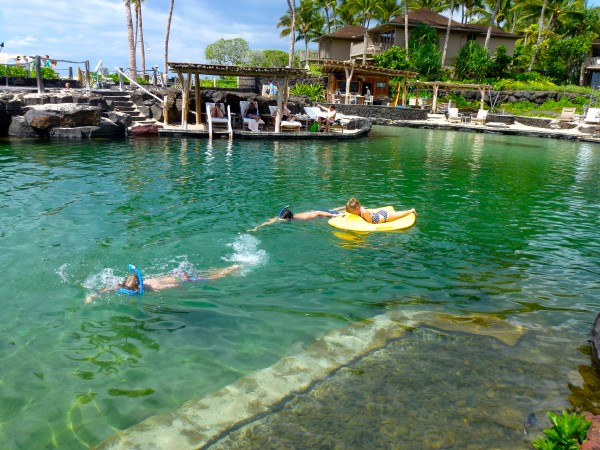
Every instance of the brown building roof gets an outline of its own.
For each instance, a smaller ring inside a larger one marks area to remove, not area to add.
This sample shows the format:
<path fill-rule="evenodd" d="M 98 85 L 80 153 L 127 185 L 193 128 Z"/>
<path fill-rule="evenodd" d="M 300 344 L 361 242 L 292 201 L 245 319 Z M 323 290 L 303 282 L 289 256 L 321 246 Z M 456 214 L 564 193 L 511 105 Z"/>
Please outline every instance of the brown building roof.
<path fill-rule="evenodd" d="M 415 27 L 421 23 L 440 29 L 446 29 L 448 22 L 448 18 L 440 14 L 425 8 L 409 11 L 408 16 L 409 29 Z M 452 30 L 483 34 L 487 33 L 487 25 L 481 25 L 463 24 L 452 19 L 451 26 Z M 397 27 L 404 27 L 405 19 L 405 15 L 401 15 L 395 17 L 388 22 L 379 26 L 373 28 L 369 31 L 377 31 L 390 28 L 390 26 Z M 520 37 L 504 31 L 496 27 L 492 27 L 492 34 L 496 36 L 513 37 L 516 39 Z"/>
<path fill-rule="evenodd" d="M 364 34 L 367 28 L 362 26 L 356 25 L 345 25 L 345 26 L 337 30 L 332 33 L 322 36 L 321 38 L 327 38 L 350 39 L 363 39 Z"/>

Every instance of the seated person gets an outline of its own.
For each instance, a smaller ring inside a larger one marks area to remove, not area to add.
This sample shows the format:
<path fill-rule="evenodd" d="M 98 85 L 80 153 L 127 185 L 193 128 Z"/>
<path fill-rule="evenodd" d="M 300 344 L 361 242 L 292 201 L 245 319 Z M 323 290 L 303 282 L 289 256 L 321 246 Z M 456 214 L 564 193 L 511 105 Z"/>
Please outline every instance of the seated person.
<path fill-rule="evenodd" d="M 254 101 L 250 101 L 247 108 L 246 109 L 243 113 L 243 117 L 249 119 L 254 119 L 257 123 L 261 120 L 256 103 Z"/>
<path fill-rule="evenodd" d="M 210 113 L 211 117 L 216 118 L 223 118 L 224 116 L 223 110 L 222 110 L 220 101 L 219 103 L 218 101 L 210 111 Z"/>
<path fill-rule="evenodd" d="M 296 117 L 292 115 L 290 110 L 285 105 L 282 109 L 282 121 L 294 121 Z M 275 119 L 277 114 L 277 110 L 275 109 L 272 115 L 273 119 Z"/>
<path fill-rule="evenodd" d="M 318 105 L 322 110 L 326 112 L 324 116 L 319 115 L 318 122 L 320 127 L 324 120 L 325 124 L 325 129 L 327 133 L 331 124 L 336 120 L 336 116 L 337 112 L 335 106 L 331 105 L 327 108 L 321 105 Z"/>
<path fill-rule="evenodd" d="M 359 201 L 352 197 L 346 204 L 346 211 L 359 216 L 367 222 L 375 224 L 389 222 L 396 220 L 411 214 L 416 214 L 416 210 L 414 208 L 406 211 L 398 211 L 390 212 L 382 209 L 374 212 L 367 211 L 364 207 L 361 206 Z"/>
<path fill-rule="evenodd" d="M 320 217 L 333 217 L 338 214 L 340 214 L 338 210 L 343 208 L 339 208 L 332 210 L 324 210 L 310 211 L 294 214 L 289 209 L 289 205 L 280 210 L 278 216 L 272 218 L 260 225 L 248 231 L 253 232 L 262 227 L 268 225 L 272 224 L 280 220 L 308 220 Z"/>
<path fill-rule="evenodd" d="M 89 303 L 103 294 L 112 291 L 129 295 L 141 295 L 146 291 L 160 291 L 164 289 L 177 287 L 186 282 L 206 281 L 221 278 L 237 270 L 241 269 L 242 266 L 237 264 L 221 269 L 212 269 L 208 271 L 207 276 L 203 276 L 193 273 L 184 272 L 178 269 L 174 269 L 170 275 L 165 275 L 144 279 L 139 269 L 130 263 L 129 270 L 133 273 L 128 276 L 119 284 L 103 288 L 85 298 L 85 304 Z"/>

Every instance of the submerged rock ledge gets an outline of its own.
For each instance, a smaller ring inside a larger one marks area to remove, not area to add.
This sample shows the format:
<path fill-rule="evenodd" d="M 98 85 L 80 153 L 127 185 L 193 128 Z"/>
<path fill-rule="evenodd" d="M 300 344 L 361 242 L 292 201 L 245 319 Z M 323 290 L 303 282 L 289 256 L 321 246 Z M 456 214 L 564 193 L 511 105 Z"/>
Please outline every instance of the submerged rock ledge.
<path fill-rule="evenodd" d="M 304 353 L 285 357 L 272 366 L 245 376 L 235 382 L 204 397 L 186 402 L 177 411 L 152 417 L 103 441 L 95 448 L 105 450 L 138 448 L 151 449 L 197 449 L 218 441 L 232 431 L 265 415 L 295 396 L 310 389 L 318 381 L 330 375 L 341 368 L 383 347 L 391 340 L 401 337 L 408 328 L 424 325 L 445 330 L 480 334 L 494 337 L 508 345 L 515 345 L 524 332 L 523 328 L 487 315 L 458 316 L 428 312 L 408 314 L 400 311 L 378 316 L 366 321 L 351 325 L 347 328 L 331 331 L 308 347 Z"/>

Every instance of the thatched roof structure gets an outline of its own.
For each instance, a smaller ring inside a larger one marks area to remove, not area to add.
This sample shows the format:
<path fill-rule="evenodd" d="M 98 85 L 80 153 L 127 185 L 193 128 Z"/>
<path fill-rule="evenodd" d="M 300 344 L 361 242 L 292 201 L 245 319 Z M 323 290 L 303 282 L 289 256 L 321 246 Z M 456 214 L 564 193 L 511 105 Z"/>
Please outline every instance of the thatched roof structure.
<path fill-rule="evenodd" d="M 229 65 L 189 63 L 167 62 L 170 69 L 177 73 L 181 83 L 182 89 L 182 117 L 181 122 L 184 129 L 187 127 L 187 117 L 189 110 L 189 92 L 191 88 L 193 74 L 195 81 L 195 89 L 196 99 L 200 99 L 200 75 L 232 76 L 243 77 L 268 77 L 273 79 L 278 88 L 278 112 L 275 131 L 279 132 L 282 105 L 287 104 L 288 88 L 288 84 L 289 78 L 300 77 L 305 77 L 308 72 L 306 69 L 300 69 L 284 67 L 249 67 Z M 200 101 L 196 101 L 196 123 L 201 124 L 201 116 Z"/>

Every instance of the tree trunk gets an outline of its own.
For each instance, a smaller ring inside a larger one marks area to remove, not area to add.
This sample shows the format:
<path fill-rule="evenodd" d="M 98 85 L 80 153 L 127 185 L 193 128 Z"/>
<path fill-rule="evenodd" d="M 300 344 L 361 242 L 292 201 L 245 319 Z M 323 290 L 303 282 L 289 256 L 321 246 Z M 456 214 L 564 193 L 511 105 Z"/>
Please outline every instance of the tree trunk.
<path fill-rule="evenodd" d="M 491 17 L 490 16 L 490 21 L 488 26 L 484 47 L 486 49 L 488 49 L 488 47 L 491 35 L 491 31 L 492 27 L 495 22 L 500 6 L 500 0 L 496 0 L 496 2 L 494 10 Z"/>
<path fill-rule="evenodd" d="M 290 30 L 290 44 L 288 65 L 290 68 L 294 68 L 294 47 L 295 43 L 296 13 L 296 9 L 295 0 L 287 0 L 288 5 L 290 10 L 291 19 Z"/>
<path fill-rule="evenodd" d="M 137 82 L 136 58 L 134 29 L 131 11 L 131 0 L 124 0 L 125 11 L 126 15 L 126 19 L 128 32 L 129 50 L 129 65 L 130 71 L 129 78 Z"/>
<path fill-rule="evenodd" d="M 169 39 L 171 22 L 172 18 L 172 14 L 174 6 L 174 0 L 170 0 L 170 4 L 169 9 L 166 28 L 164 48 L 164 63 L 163 82 L 163 86 L 167 87 L 168 69 L 168 55 Z"/>
<path fill-rule="evenodd" d="M 408 0 L 405 0 L 405 5 L 404 3 L 405 9 L 404 32 L 405 38 L 405 45 L 406 55 L 408 59 L 409 51 L 409 46 L 408 42 L 409 38 L 408 25 L 408 14 L 409 10 L 408 5 Z"/>
<path fill-rule="evenodd" d="M 145 56 L 145 44 L 143 32 L 142 11 L 142 0 L 138 0 L 138 20 L 139 34 L 141 47 L 141 57 L 142 71 L 142 75 L 144 76 L 146 75 Z"/>
<path fill-rule="evenodd" d="M 451 29 L 451 24 L 453 15 L 454 5 L 454 0 L 451 1 L 450 13 L 447 27 L 445 40 L 444 45 L 441 62 L 442 68 L 444 68 L 449 40 Z"/>
<path fill-rule="evenodd" d="M 545 10 L 547 4 L 547 0 L 544 0 L 542 7 L 538 24 L 538 36 L 536 44 L 533 52 L 532 57 L 528 71 L 532 71 L 532 70 L 539 47 L 541 45 L 543 28 L 543 21 Z"/>

